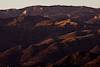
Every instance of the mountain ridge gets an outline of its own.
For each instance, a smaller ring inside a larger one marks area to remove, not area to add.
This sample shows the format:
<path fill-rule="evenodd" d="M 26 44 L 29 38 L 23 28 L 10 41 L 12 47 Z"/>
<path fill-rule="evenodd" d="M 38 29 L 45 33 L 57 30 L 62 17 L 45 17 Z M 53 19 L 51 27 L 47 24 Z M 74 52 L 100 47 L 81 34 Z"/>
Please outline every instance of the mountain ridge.
<path fill-rule="evenodd" d="M 27 14 L 30 15 L 35 16 L 33 15 L 40 15 L 45 17 L 46 16 L 50 16 L 50 14 L 52 18 L 52 14 L 54 16 L 55 15 L 56 17 L 57 13 L 59 14 L 62 13 L 61 15 L 63 15 L 63 13 L 67 14 L 66 13 L 70 13 L 71 10 L 73 13 L 73 9 L 75 11 L 76 9 L 76 11 L 80 9 L 81 9 L 85 10 L 84 9 L 88 10 L 86 9 L 96 11 L 98 12 L 99 10 L 99 8 L 94 8 L 82 6 L 62 6 L 58 5 L 60 6 L 57 5 L 55 6 L 33 6 L 27 7 L 20 9 L 12 9 L 2 10 L 0 11 L 1 15 L 0 13 L 0 18 L 6 18 L 8 15 L 8 19 L 10 17 L 16 17 L 22 12 L 24 11 L 22 10 L 27 10 Z M 49 13 L 51 14 L 48 13 L 52 8 L 52 12 Z M 47 15 L 46 13 L 47 11 Z M 35 10 L 34 11 L 34 9 L 35 9 Z M 62 9 L 63 9 L 63 10 L 62 11 Z M 57 11 L 57 12 L 56 13 L 56 11 Z M 67 11 L 68 12 L 66 12 L 66 11 Z M 34 13 L 35 11 L 35 14 Z"/>
<path fill-rule="evenodd" d="M 17 10 L 18 11 L 11 9 L 13 10 L 7 11 L 9 12 L 4 11 L 4 13 L 1 12 L 0 21 L 0 67 L 45 67 L 56 67 L 54 66 L 60 67 L 58 66 L 63 67 L 67 66 L 70 67 L 100 67 L 100 10 L 95 9 L 86 7 L 63 7 L 59 6 L 55 7 L 45 7 L 45 6 L 41 8 L 40 6 L 34 7 L 29 7 Z"/>

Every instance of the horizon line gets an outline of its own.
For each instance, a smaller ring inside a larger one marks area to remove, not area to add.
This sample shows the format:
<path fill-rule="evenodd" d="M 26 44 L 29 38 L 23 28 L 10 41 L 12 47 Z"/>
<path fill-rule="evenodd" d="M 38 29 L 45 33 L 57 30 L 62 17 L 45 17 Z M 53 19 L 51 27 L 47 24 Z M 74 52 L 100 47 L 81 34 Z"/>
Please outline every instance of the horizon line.
<path fill-rule="evenodd" d="M 56 6 L 60 6 L 64 7 L 62 6 L 68 7 L 66 6 L 78 7 L 86 7 L 96 9 L 100 9 L 99 7 L 86 6 L 82 5 L 32 5 L 30 6 L 26 6 L 18 8 L 0 8 L 0 10 L 4 10 L 17 9 L 22 9 L 30 7 L 41 6 L 39 7 L 45 6 L 43 7 L 48 7 L 51 6 L 49 7 Z"/>

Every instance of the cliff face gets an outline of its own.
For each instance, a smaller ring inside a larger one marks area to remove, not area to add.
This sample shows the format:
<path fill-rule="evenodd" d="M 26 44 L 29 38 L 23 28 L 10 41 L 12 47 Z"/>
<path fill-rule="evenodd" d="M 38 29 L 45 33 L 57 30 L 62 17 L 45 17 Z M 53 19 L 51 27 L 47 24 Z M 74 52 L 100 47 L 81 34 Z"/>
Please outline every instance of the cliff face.
<path fill-rule="evenodd" d="M 73 66 L 71 67 L 77 66 L 81 67 L 86 67 L 90 66 L 91 67 L 94 65 L 94 67 L 99 67 L 100 65 L 100 38 L 100 10 L 98 9 L 91 8 L 87 7 L 83 7 L 65 6 L 32 6 L 34 7 L 29 7 L 17 10 L 18 9 L 2 10 L 0 12 L 0 65 L 4 65 L 6 67 L 8 67 L 6 65 L 12 65 L 13 67 L 17 66 L 28 67 L 34 66 L 35 67 L 41 66 L 39 67 L 45 67 L 64 66 Z"/>

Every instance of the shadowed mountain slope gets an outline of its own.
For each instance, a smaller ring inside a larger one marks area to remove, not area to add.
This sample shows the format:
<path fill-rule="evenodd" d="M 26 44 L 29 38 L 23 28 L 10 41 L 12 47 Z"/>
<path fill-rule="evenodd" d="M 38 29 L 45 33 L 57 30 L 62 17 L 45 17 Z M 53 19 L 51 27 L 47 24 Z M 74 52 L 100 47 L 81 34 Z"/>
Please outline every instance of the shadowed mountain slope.
<path fill-rule="evenodd" d="M 77 6 L 61 6 L 57 5 L 59 6 L 37 6 L 27 7 L 22 9 L 18 9 L 2 10 L 0 12 L 0 65 L 6 67 L 8 66 L 13 67 L 39 67 L 37 66 L 44 67 L 56 67 L 54 66 L 61 67 L 67 66 L 70 67 L 76 67 L 74 66 L 81 67 L 99 67 L 100 65 L 100 9 L 90 8 L 91 7 Z"/>

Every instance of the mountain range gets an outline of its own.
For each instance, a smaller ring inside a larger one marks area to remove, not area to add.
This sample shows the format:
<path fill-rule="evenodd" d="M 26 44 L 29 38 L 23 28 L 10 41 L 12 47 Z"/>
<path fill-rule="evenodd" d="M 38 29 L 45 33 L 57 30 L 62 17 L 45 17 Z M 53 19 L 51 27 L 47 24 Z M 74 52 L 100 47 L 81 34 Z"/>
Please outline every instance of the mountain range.
<path fill-rule="evenodd" d="M 98 8 L 94 8 L 82 6 L 64 6 L 56 5 L 54 6 L 32 6 L 20 9 L 14 9 L 0 10 L 0 67 L 8 67 L 6 66 L 13 67 L 39 67 L 37 66 L 44 67 L 56 67 L 54 66 L 61 67 L 67 66 L 70 67 L 99 67 L 100 65 L 100 20 L 100 9 Z"/>

